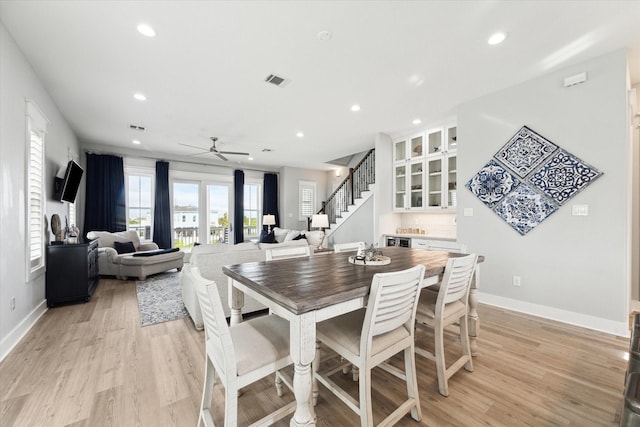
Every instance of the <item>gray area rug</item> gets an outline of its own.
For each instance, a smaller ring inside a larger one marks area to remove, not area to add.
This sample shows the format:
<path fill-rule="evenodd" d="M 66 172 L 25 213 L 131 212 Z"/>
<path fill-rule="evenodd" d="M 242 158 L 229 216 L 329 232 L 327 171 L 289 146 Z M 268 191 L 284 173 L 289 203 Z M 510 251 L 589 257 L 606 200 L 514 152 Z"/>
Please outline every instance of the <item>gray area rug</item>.
<path fill-rule="evenodd" d="M 139 309 L 141 321 L 141 325 L 145 326 L 180 319 L 187 316 L 188 314 L 183 302 L 181 293 L 180 272 L 173 272 L 154 275 L 143 281 L 136 281 L 137 295 Z"/>

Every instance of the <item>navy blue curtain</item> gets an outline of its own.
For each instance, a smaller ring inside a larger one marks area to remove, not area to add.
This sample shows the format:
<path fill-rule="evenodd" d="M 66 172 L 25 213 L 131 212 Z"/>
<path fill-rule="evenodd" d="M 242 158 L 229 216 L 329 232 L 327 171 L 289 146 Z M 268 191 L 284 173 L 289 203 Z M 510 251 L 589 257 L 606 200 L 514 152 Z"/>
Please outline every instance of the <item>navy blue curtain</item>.
<path fill-rule="evenodd" d="M 105 231 L 114 232 L 126 230 L 126 216 L 125 193 L 123 162 L 122 158 L 117 156 L 92 154 L 86 153 L 87 164 L 86 183 L 85 234 L 90 231 Z"/>
<path fill-rule="evenodd" d="M 279 226 L 278 197 L 278 182 L 277 175 L 272 173 L 264 173 L 263 190 L 263 215 L 270 214 L 275 215 L 275 226 Z"/>
<path fill-rule="evenodd" d="M 155 188 L 155 193 L 153 235 L 153 241 L 161 248 L 166 249 L 172 247 L 171 227 L 171 213 L 169 191 L 169 163 L 164 161 L 156 161 Z"/>
<path fill-rule="evenodd" d="M 233 233 L 234 237 L 234 244 L 240 243 L 244 241 L 243 237 L 244 215 L 244 172 L 241 170 L 234 170 L 234 218 L 233 225 L 234 229 Z"/>

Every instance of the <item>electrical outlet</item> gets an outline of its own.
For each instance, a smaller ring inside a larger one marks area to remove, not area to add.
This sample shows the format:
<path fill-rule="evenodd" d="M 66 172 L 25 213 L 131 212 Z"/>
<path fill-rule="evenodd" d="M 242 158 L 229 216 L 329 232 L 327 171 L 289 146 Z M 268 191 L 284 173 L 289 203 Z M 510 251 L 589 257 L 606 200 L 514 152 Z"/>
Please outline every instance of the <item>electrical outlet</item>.
<path fill-rule="evenodd" d="M 521 285 L 521 277 L 519 276 L 513 276 L 512 282 L 513 286 L 518 287 L 522 286 Z"/>
<path fill-rule="evenodd" d="M 15 310 L 16 306 L 16 302 L 15 297 L 11 297 L 10 300 L 10 310 L 13 311 Z"/>

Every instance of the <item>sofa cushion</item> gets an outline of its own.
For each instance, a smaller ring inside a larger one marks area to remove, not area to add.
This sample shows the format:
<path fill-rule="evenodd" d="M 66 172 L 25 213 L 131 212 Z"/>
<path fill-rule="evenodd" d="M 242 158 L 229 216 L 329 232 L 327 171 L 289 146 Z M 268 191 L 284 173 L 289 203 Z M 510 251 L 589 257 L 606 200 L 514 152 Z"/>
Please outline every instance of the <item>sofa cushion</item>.
<path fill-rule="evenodd" d="M 136 249 L 132 241 L 126 242 L 114 241 L 114 248 L 117 252 L 119 254 L 123 254 L 136 252 Z"/>
<path fill-rule="evenodd" d="M 109 247 L 114 248 L 114 241 L 123 242 L 132 242 L 136 250 L 138 250 L 140 243 L 139 236 L 135 230 L 128 230 L 130 231 L 115 232 L 113 233 L 105 231 L 91 231 L 87 233 L 87 237 L 92 240 L 98 238 L 98 247 Z"/>
<path fill-rule="evenodd" d="M 263 230 L 260 235 L 259 242 L 260 243 L 275 243 L 275 236 L 273 231 L 269 232 L 267 230 Z"/>
<path fill-rule="evenodd" d="M 284 229 L 277 227 L 276 226 L 273 230 L 275 238 L 278 244 L 284 242 L 286 237 L 290 230 L 288 229 Z"/>

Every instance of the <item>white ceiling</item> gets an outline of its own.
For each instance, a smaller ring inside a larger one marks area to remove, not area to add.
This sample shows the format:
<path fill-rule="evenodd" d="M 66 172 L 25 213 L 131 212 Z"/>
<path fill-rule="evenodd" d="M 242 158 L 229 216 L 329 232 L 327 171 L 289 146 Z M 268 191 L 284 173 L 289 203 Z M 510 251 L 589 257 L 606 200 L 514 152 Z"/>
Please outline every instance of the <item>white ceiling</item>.
<path fill-rule="evenodd" d="M 219 137 L 218 149 L 251 152 L 254 161 L 231 155 L 228 165 L 236 167 L 238 160 L 246 168 L 291 166 L 320 169 L 330 168 L 325 162 L 372 148 L 375 133 L 403 134 L 451 116 L 460 103 L 620 48 L 629 47 L 633 82 L 640 82 L 640 1 L 253 1 L 0 1 L 0 18 L 32 65 L 82 143 L 88 147 L 107 145 L 140 150 L 140 155 L 176 160 L 199 151 L 181 144 L 209 148 L 211 135 Z M 276 87 L 263 81 L 271 72 L 292 80 L 286 87 Z M 158 37 L 146 38 L 135 30 L 142 21 L 156 29 Z M 502 45 L 491 46 L 485 41 L 497 30 L 509 34 Z M 209 153 L 187 158 L 219 164 L 215 156 Z M 329 31 L 333 38 L 322 42 L 316 35 L 321 31 Z M 147 102 L 135 101 L 132 96 L 136 91 L 146 94 Z M 147 127 L 144 133 L 131 131 L 129 124 Z M 357 114 L 349 110 L 354 102 L 362 106 Z M 142 140 L 141 146 L 132 146 L 132 138 Z M 412 125 L 414 118 L 422 119 L 423 125 Z"/>

